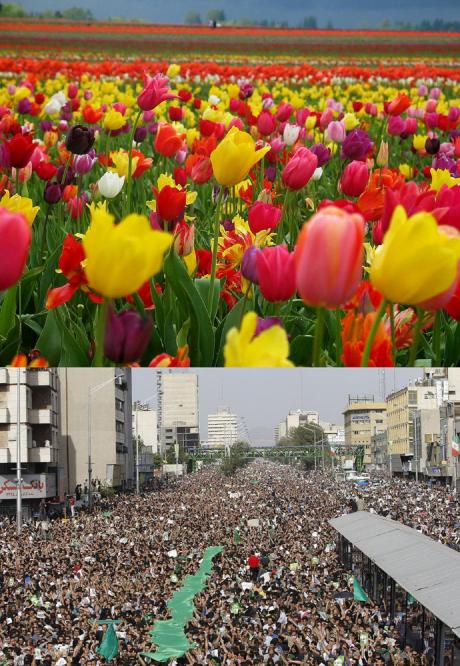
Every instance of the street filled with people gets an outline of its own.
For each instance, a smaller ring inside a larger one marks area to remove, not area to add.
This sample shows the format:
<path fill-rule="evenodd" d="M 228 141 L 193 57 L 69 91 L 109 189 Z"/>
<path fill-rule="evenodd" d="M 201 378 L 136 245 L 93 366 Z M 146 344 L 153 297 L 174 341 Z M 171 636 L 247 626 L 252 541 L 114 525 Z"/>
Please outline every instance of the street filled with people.
<path fill-rule="evenodd" d="M 194 597 L 194 617 L 183 629 L 194 647 L 181 656 L 171 657 L 170 665 L 189 664 L 240 666 L 301 664 L 322 665 L 435 665 L 432 650 L 425 644 L 417 651 L 402 642 L 397 620 L 384 605 L 354 600 L 352 575 L 339 562 L 336 533 L 327 521 L 351 510 L 353 499 L 363 499 L 364 509 L 398 520 L 453 549 L 460 549 L 460 512 L 456 494 L 448 488 L 404 479 L 381 480 L 362 489 L 336 477 L 329 471 L 304 472 L 290 466 L 257 461 L 226 477 L 212 464 L 160 490 L 105 499 L 93 512 L 75 512 L 73 518 L 53 520 L 44 531 L 40 520 L 25 524 L 19 538 L 11 518 L 0 519 L 0 666 L 65 666 L 70 665 L 99 666 L 109 662 L 99 651 L 107 628 L 100 620 L 116 620 L 117 653 L 110 662 L 115 665 L 152 664 L 156 647 L 149 633 L 158 621 L 172 617 L 167 604 L 189 574 L 196 574 L 206 547 L 223 546 L 223 551 L 214 558 L 211 573 L 203 590 Z"/>

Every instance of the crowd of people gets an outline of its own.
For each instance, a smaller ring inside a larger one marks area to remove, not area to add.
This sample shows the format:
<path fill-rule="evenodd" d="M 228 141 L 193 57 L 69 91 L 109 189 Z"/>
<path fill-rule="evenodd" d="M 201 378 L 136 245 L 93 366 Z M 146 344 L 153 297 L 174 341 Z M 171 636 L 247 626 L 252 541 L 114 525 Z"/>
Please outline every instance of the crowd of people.
<path fill-rule="evenodd" d="M 111 663 L 118 666 L 156 663 L 142 654 L 156 651 L 149 632 L 158 620 L 170 618 L 167 603 L 186 575 L 195 573 L 207 546 L 224 545 L 223 553 L 216 557 L 205 589 L 195 599 L 196 611 L 184 631 L 196 647 L 181 657 L 169 660 L 171 665 L 267 666 L 293 664 L 364 666 L 435 664 L 428 648 L 417 651 L 403 644 L 397 624 L 383 605 L 354 601 L 352 578 L 339 562 L 334 533 L 327 520 L 350 511 L 350 497 L 361 495 L 365 509 L 399 520 L 451 547 L 459 548 L 460 511 L 455 495 L 449 490 L 401 480 L 388 480 L 359 491 L 325 471 L 304 473 L 294 468 L 258 461 L 225 478 L 216 466 L 208 466 L 173 485 L 155 492 L 110 498 L 95 513 L 75 513 L 75 518 L 51 523 L 45 539 L 38 523 L 26 524 L 20 537 L 16 536 L 14 523 L 5 517 L 0 523 L 0 666 L 100 666 L 107 661 L 97 652 L 106 626 L 94 621 L 107 619 L 120 620 L 116 628 L 120 651 Z"/>

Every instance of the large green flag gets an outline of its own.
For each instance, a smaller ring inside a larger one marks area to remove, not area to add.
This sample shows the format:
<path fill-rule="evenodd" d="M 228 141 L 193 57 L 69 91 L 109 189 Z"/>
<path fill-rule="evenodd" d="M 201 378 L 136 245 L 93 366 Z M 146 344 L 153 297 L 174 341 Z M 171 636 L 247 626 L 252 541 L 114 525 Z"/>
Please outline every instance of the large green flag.
<path fill-rule="evenodd" d="M 356 577 L 353 577 L 353 588 L 354 600 L 356 601 L 369 602 L 369 600 L 368 596 L 360 584 Z"/>
<path fill-rule="evenodd" d="M 239 545 L 241 542 L 240 534 L 238 529 L 236 527 L 233 532 L 233 544 L 235 545 Z"/>
<path fill-rule="evenodd" d="M 119 623 L 120 621 L 101 620 L 103 621 L 98 621 L 98 624 L 108 624 L 107 629 L 101 643 L 97 649 L 96 652 L 102 656 L 108 661 L 113 660 L 118 654 L 118 639 L 114 627 L 114 625 Z"/>

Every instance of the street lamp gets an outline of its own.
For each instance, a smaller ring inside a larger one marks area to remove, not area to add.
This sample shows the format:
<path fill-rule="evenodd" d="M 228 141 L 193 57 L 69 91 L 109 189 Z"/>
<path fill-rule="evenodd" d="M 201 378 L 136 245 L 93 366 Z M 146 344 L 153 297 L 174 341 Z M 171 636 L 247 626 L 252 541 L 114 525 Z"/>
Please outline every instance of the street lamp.
<path fill-rule="evenodd" d="M 139 494 L 140 492 L 139 465 L 139 438 L 138 419 L 139 405 L 147 405 L 151 399 L 157 395 L 153 394 L 147 398 L 143 401 L 137 401 L 136 404 L 136 493 Z"/>
<path fill-rule="evenodd" d="M 16 447 L 16 478 L 17 488 L 16 517 L 16 527 L 18 537 L 21 533 L 22 527 L 22 489 L 21 466 L 21 433 L 20 410 L 20 390 L 21 370 L 18 366 L 17 371 L 17 411 L 16 418 L 17 424 Z"/>
<path fill-rule="evenodd" d="M 91 386 L 88 387 L 88 399 L 87 422 L 88 455 L 88 507 L 91 512 L 92 507 L 92 452 L 91 429 L 91 415 L 92 417 L 91 403 L 92 395 L 118 379 L 121 375 L 114 374 L 114 376 L 104 382 L 97 385 Z"/>
<path fill-rule="evenodd" d="M 316 445 L 317 443 L 316 436 L 317 428 L 310 427 L 307 425 L 303 425 L 302 427 L 313 432 L 314 438 L 314 459 L 315 471 L 317 467 L 316 449 Z M 325 465 L 324 442 L 324 436 L 320 440 L 322 455 L 322 468 L 324 471 Z"/>

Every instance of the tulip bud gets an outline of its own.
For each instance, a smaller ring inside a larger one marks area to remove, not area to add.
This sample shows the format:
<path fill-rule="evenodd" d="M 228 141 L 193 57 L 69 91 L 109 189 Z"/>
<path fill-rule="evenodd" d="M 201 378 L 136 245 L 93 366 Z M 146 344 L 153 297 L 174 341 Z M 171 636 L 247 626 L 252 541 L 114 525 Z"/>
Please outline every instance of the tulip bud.
<path fill-rule="evenodd" d="M 245 252 L 241 264 L 241 272 L 242 276 L 254 284 L 258 284 L 257 261 L 257 257 L 261 251 L 256 245 L 251 245 Z"/>
<path fill-rule="evenodd" d="M 427 153 L 427 154 L 434 155 L 438 153 L 440 148 L 440 140 L 437 138 L 428 138 L 425 143 L 425 149 Z"/>
<path fill-rule="evenodd" d="M 143 318 L 134 310 L 126 310 L 116 314 L 111 307 L 109 308 L 105 333 L 104 350 L 105 356 L 114 363 L 123 364 L 129 364 L 138 361 L 147 347 L 149 341 L 153 323 L 151 318 Z"/>
<path fill-rule="evenodd" d="M 311 151 L 304 147 L 297 149 L 282 172 L 282 179 L 284 184 L 289 188 L 293 190 L 298 190 L 302 188 L 308 183 L 317 167 L 318 161 L 316 156 Z"/>
<path fill-rule="evenodd" d="M 3 208 L 0 208 L 0 290 L 5 290 L 12 286 L 21 278 L 27 259 L 32 236 L 30 227 L 24 215 L 17 213 L 12 213 Z"/>
<path fill-rule="evenodd" d="M 257 273 L 260 290 L 265 299 L 271 302 L 276 302 L 285 301 L 291 298 L 296 290 L 296 283 L 294 261 L 294 254 L 289 252 L 286 246 L 282 245 L 274 245 L 276 246 L 266 247 L 257 254 Z"/>
<path fill-rule="evenodd" d="M 147 127 L 143 126 L 140 126 L 136 128 L 134 135 L 134 141 L 137 143 L 141 143 L 146 139 L 147 135 Z"/>
<path fill-rule="evenodd" d="M 62 195 L 62 187 L 59 183 L 55 182 L 47 182 L 44 189 L 44 200 L 49 204 L 54 204 L 58 203 L 61 199 Z"/>
<path fill-rule="evenodd" d="M 107 172 L 98 180 L 98 187 L 100 194 L 106 198 L 113 198 L 118 195 L 124 185 L 125 177 L 123 176 L 120 177 L 117 173 Z"/>
<path fill-rule="evenodd" d="M 300 128 L 298 125 L 293 125 L 286 123 L 283 133 L 283 140 L 288 146 L 292 146 L 297 140 L 299 136 Z"/>
<path fill-rule="evenodd" d="M 177 223 L 174 233 L 175 238 L 174 241 L 174 247 L 177 253 L 181 256 L 187 256 L 194 250 L 195 232 L 195 227 L 192 223 L 191 227 L 186 222 Z"/>
<path fill-rule="evenodd" d="M 356 197 L 360 196 L 366 187 L 369 179 L 369 174 L 367 166 L 364 162 L 354 161 L 347 165 L 342 174 L 340 181 L 340 189 L 346 196 Z"/>
<path fill-rule="evenodd" d="M 388 161 L 389 157 L 388 152 L 388 143 L 384 141 L 382 141 L 380 145 L 379 151 L 376 158 L 376 162 L 377 166 L 382 167 L 387 167 L 388 165 Z"/>
<path fill-rule="evenodd" d="M 250 207 L 248 215 L 248 222 L 251 233 L 256 234 L 260 231 L 265 230 L 272 232 L 277 226 L 281 218 L 282 212 L 280 209 L 270 203 L 264 203 L 261 201 L 257 201 Z"/>
<path fill-rule="evenodd" d="M 70 128 L 67 134 L 65 145 L 69 151 L 75 154 L 82 155 L 88 153 L 95 141 L 94 131 L 86 126 L 80 125 L 75 125 Z"/>

